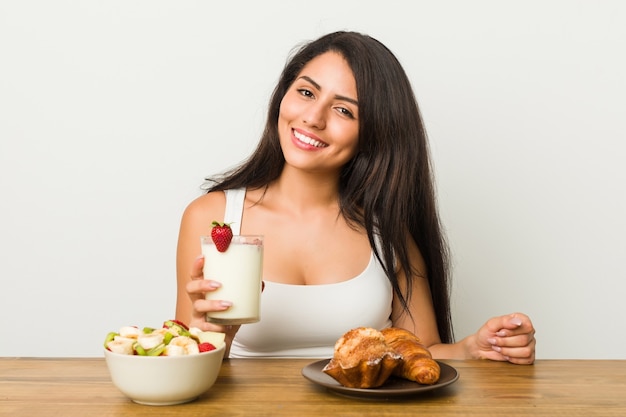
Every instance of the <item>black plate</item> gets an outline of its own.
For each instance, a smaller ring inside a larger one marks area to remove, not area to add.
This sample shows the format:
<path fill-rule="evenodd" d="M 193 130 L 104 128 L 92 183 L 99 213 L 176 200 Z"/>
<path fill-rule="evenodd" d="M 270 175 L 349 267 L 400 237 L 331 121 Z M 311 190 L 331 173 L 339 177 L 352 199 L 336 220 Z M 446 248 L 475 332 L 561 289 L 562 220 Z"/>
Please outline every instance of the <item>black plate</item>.
<path fill-rule="evenodd" d="M 459 375 L 456 369 L 451 366 L 439 361 L 437 361 L 441 369 L 440 377 L 437 383 L 430 385 L 424 385 L 398 377 L 390 377 L 381 387 L 373 388 L 352 388 L 343 386 L 333 378 L 322 371 L 322 370 L 331 359 L 324 359 L 308 365 L 302 369 L 302 375 L 307 379 L 314 383 L 322 386 L 337 393 L 350 396 L 373 398 L 381 397 L 385 398 L 411 395 L 442 388 L 453 383 L 458 380 Z"/>

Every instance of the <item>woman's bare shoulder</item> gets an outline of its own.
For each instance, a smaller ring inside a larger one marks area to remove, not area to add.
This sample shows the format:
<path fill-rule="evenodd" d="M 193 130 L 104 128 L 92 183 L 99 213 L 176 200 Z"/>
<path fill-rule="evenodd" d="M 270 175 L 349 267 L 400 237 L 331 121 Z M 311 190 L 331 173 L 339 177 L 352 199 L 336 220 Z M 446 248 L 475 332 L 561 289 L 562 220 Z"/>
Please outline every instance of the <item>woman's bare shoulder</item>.
<path fill-rule="evenodd" d="M 209 222 L 209 224 L 213 221 L 223 221 L 226 199 L 223 191 L 213 191 L 199 197 L 190 202 L 186 208 L 183 215 L 183 221 L 189 221 L 194 223 L 198 221 Z"/>

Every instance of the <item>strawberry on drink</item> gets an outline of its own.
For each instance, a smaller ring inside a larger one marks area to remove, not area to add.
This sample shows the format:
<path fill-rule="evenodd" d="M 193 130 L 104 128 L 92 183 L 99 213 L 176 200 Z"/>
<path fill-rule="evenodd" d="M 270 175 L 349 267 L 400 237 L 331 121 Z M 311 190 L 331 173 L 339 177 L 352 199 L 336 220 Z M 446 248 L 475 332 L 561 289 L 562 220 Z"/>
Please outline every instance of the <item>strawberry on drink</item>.
<path fill-rule="evenodd" d="M 213 226 L 211 230 L 211 237 L 216 247 L 219 252 L 225 252 L 228 248 L 230 244 L 233 237 L 233 233 L 231 228 L 229 224 L 213 221 L 212 224 Z"/>

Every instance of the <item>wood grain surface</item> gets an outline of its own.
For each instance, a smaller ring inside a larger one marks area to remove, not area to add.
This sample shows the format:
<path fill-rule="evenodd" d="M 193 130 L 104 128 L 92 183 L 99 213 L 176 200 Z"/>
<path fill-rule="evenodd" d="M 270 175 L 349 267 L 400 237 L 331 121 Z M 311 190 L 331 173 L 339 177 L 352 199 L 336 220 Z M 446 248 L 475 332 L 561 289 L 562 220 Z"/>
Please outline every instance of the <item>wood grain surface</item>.
<path fill-rule="evenodd" d="M 626 361 L 594 360 L 541 360 L 532 366 L 520 366 L 488 361 L 444 361 L 459 371 L 459 380 L 446 387 L 405 398 L 377 399 L 358 399 L 341 396 L 311 382 L 301 375 L 302 368 L 314 361 L 305 359 L 233 359 L 224 361 L 217 382 L 211 390 L 193 402 L 181 405 L 157 407 L 135 404 L 122 395 L 112 383 L 103 358 L 0 358 L 0 416 L 49 416 L 68 417 L 81 416 L 288 416 L 292 417 L 325 416 L 587 416 L 626 416 Z"/>

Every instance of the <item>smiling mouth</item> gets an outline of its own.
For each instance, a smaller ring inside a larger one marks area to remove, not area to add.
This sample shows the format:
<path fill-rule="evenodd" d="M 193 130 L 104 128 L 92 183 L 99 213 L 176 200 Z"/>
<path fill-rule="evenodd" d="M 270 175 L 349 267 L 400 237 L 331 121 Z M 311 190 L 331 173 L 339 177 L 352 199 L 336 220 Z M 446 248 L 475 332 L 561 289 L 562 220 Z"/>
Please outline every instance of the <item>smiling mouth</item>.
<path fill-rule="evenodd" d="M 318 141 L 300 133 L 294 130 L 293 133 L 294 135 L 299 141 L 314 147 L 319 148 L 323 148 L 328 146 L 329 145 L 319 141 Z"/>

